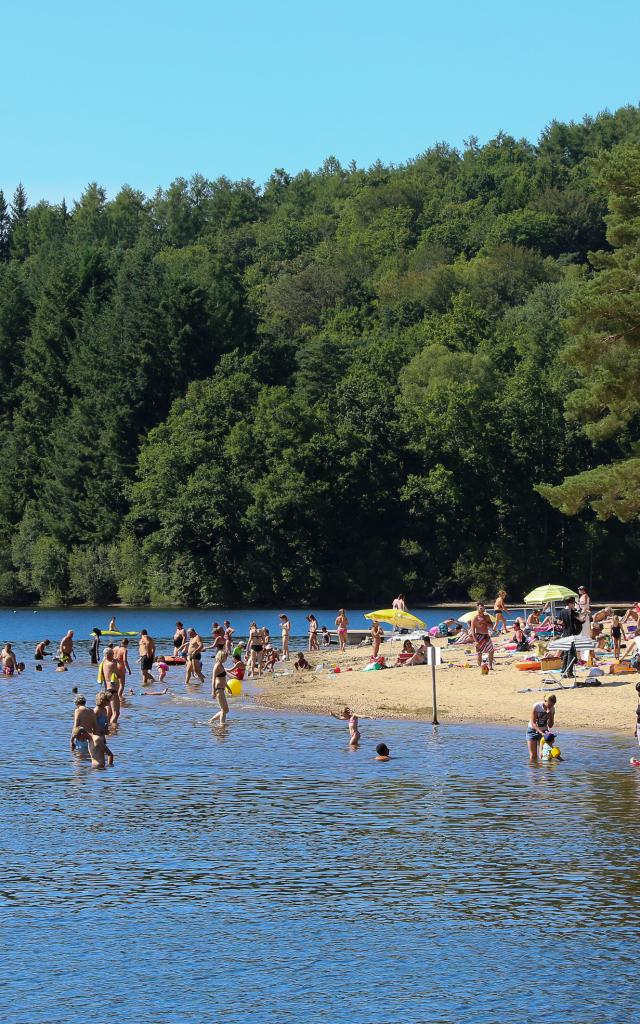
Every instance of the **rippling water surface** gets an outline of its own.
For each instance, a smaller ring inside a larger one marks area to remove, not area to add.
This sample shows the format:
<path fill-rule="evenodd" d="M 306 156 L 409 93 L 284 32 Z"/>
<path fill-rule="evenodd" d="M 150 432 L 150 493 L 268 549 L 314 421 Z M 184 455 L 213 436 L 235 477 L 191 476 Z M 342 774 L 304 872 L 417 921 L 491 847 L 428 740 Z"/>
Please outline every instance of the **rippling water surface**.
<path fill-rule="evenodd" d="M 207 692 L 184 694 L 181 672 L 170 674 L 172 697 L 140 697 L 138 684 L 111 745 L 117 761 L 113 769 L 97 772 L 68 752 L 73 684 L 94 695 L 95 672 L 77 664 L 66 674 L 27 671 L 20 679 L 0 682 L 0 848 L 3 853 L 0 986 L 3 1022 L 55 1024 L 72 1019 L 154 1022 L 352 1021 L 357 1022 L 527 1022 L 541 1018 L 581 1024 L 629 1020 L 637 974 L 634 951 L 640 905 L 636 875 L 640 775 L 628 766 L 633 737 L 561 735 L 565 764 L 529 768 L 523 730 L 362 720 L 363 744 L 355 753 L 346 746 L 346 726 L 333 720 L 264 710 L 249 695 L 233 702 L 228 729 L 213 730 L 206 724 L 213 710 Z M 373 747 L 384 738 L 395 757 L 386 765 L 373 761 Z"/>

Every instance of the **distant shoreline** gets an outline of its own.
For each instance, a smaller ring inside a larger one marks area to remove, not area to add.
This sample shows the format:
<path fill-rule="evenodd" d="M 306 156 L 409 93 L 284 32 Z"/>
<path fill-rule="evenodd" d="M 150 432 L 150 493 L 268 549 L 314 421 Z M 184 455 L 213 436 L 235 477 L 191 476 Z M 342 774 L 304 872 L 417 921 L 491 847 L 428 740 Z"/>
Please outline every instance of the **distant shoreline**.
<path fill-rule="evenodd" d="M 332 607 L 328 605 L 310 604 L 292 606 L 283 602 L 278 605 L 247 604 L 233 608 L 229 605 L 202 605 L 192 606 L 180 604 L 147 605 L 127 604 L 73 604 L 54 606 L 38 604 L 0 606 L 0 612 L 15 611 L 43 611 L 94 610 L 107 609 L 111 611 L 136 611 L 149 612 L 179 610 L 200 611 L 219 611 L 223 610 L 277 612 L 284 607 L 302 612 L 316 609 Z M 463 609 L 474 609 L 478 602 L 468 600 L 464 601 L 437 603 L 413 603 L 410 608 L 421 611 Z M 636 599 L 621 600 L 591 601 L 592 609 L 601 609 L 607 607 L 625 609 L 634 604 Z M 524 602 L 514 602 L 507 606 L 511 609 L 520 609 L 524 607 Z M 348 609 L 354 606 L 347 603 L 343 605 Z"/>

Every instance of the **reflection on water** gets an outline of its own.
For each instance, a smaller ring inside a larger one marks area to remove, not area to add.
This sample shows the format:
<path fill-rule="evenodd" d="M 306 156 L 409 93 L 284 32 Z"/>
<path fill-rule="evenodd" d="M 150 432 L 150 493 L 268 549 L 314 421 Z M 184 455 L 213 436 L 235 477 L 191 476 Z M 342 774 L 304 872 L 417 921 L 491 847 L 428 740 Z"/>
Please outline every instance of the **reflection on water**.
<path fill-rule="evenodd" d="M 530 768 L 522 730 L 445 727 L 362 720 L 363 744 L 357 752 L 347 749 L 347 726 L 328 719 L 281 714 L 256 707 L 249 698 L 233 702 L 229 727 L 221 733 L 204 724 L 214 709 L 205 691 L 190 698 L 175 675 L 170 681 L 179 699 L 133 697 L 112 744 L 116 768 L 98 773 L 68 752 L 72 683 L 91 696 L 96 688 L 90 671 L 77 666 L 64 676 L 46 672 L 0 684 L 1 760 L 2 936 L 5 953 L 0 973 L 4 1022 L 55 1024 L 81 1014 L 134 1022 L 187 1021 L 522 1022 L 552 1015 L 567 1023 L 609 1022 L 627 1019 L 636 972 L 633 942 L 639 907 L 635 877 L 635 847 L 640 799 L 640 774 L 629 767 L 630 748 L 622 737 L 561 735 L 566 763 Z M 373 761 L 374 744 L 385 739 L 395 758 L 386 765 Z"/>

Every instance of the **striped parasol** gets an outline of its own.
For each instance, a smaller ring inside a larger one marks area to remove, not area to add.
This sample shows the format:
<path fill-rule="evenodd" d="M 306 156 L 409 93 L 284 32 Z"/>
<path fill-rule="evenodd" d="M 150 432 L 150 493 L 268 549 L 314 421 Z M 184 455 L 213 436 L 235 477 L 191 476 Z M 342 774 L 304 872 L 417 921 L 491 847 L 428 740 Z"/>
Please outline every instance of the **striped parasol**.
<path fill-rule="evenodd" d="M 587 650 L 594 650 L 597 643 L 588 636 L 576 635 L 572 636 L 562 637 L 551 641 L 548 645 L 547 651 L 551 652 L 568 651 L 574 644 L 576 651 Z"/>

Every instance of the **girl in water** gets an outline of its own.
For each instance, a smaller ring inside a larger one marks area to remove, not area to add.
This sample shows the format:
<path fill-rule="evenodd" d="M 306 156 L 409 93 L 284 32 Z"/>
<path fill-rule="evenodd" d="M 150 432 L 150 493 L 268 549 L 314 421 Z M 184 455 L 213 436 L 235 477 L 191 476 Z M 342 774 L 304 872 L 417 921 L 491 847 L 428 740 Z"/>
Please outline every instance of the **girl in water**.
<path fill-rule="evenodd" d="M 210 718 L 210 724 L 213 724 L 217 719 L 222 726 L 225 724 L 229 710 L 226 694 L 232 692 L 227 682 L 227 675 L 224 663 L 225 661 L 224 651 L 219 651 L 215 658 L 212 679 L 212 695 L 219 705 L 220 711 Z"/>
<path fill-rule="evenodd" d="M 335 623 L 337 630 L 339 646 L 339 650 L 345 653 L 348 631 L 348 619 L 346 618 L 345 609 L 340 609 L 337 617 Z"/>
<path fill-rule="evenodd" d="M 330 716 L 337 720 L 344 720 L 348 721 L 349 731 L 349 745 L 354 748 L 358 746 L 361 738 L 358 725 L 358 717 L 351 712 L 350 708 L 345 706 L 339 716 L 330 711 Z"/>

